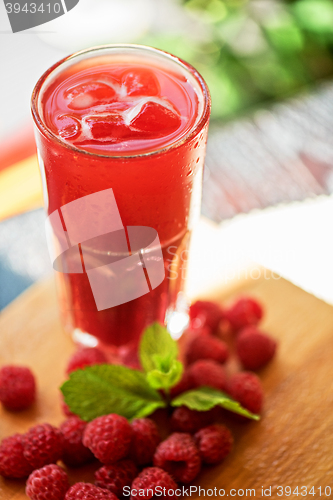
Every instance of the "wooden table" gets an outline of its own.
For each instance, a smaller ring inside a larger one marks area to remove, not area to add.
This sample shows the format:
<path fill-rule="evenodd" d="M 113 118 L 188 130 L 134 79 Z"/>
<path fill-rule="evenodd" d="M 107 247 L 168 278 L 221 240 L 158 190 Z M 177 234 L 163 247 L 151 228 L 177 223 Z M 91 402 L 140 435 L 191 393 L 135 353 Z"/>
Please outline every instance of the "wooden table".
<path fill-rule="evenodd" d="M 224 488 L 227 495 L 231 489 L 256 489 L 256 497 L 261 497 L 261 488 L 272 488 L 271 498 L 286 498 L 277 494 L 277 486 L 291 486 L 293 490 L 298 486 L 314 487 L 316 495 L 307 498 L 320 498 L 318 487 L 322 486 L 322 495 L 324 499 L 325 486 L 333 486 L 333 308 L 284 280 L 271 279 L 249 280 L 235 283 L 231 295 L 245 292 L 257 297 L 265 304 L 267 312 L 263 325 L 279 342 L 278 356 L 271 365 L 260 373 L 266 394 L 265 408 L 261 423 L 231 424 L 235 437 L 235 446 L 231 455 L 219 466 L 206 468 L 194 484 L 206 488 Z M 24 432 L 34 423 L 47 421 L 58 425 L 62 420 L 58 388 L 64 378 L 64 370 L 68 357 L 74 349 L 72 342 L 63 332 L 59 322 L 53 282 L 48 281 L 36 284 L 8 307 L 0 316 L 0 365 L 7 363 L 22 363 L 31 367 L 37 376 L 38 384 L 38 401 L 32 409 L 19 413 L 10 413 L 1 409 L 0 438 L 16 432 Z M 25 500 L 24 482 L 0 479 L 0 500 Z M 71 481 L 92 480 L 93 467 L 88 467 L 70 472 Z M 225 299 L 226 290 L 214 292 L 214 297 L 221 301 Z M 233 498 L 241 498 L 241 493 Z"/>

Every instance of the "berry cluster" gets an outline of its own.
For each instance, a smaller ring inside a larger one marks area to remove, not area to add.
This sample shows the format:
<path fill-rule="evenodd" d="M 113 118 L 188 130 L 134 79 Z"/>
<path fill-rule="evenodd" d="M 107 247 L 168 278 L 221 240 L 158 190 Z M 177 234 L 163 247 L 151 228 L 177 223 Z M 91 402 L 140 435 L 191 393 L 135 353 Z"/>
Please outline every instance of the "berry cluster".
<path fill-rule="evenodd" d="M 47 423 L 34 426 L 23 435 L 16 434 L 3 440 L 0 446 L 0 475 L 10 478 L 27 478 L 26 493 L 31 500 L 116 500 L 122 497 L 126 488 L 141 490 L 140 497 L 148 500 L 154 497 L 155 488 L 170 490 L 175 490 L 178 483 L 189 483 L 197 477 L 203 464 L 211 465 L 222 462 L 232 450 L 233 436 L 227 427 L 218 422 L 221 416 L 217 408 L 207 411 L 196 411 L 181 405 L 173 411 L 170 421 L 171 434 L 162 441 L 156 423 L 148 418 L 135 419 L 130 423 L 122 416 L 115 414 L 101 416 L 88 423 L 66 410 L 68 417 L 58 429 Z M 251 298 L 242 297 L 228 309 L 223 309 L 217 304 L 207 301 L 198 301 L 190 307 L 190 326 L 186 336 L 188 340 L 184 356 L 187 365 L 182 379 L 171 391 L 171 397 L 200 386 L 209 386 L 226 392 L 252 413 L 261 413 L 263 401 L 263 392 L 260 380 L 256 374 L 250 371 L 262 368 L 273 358 L 276 348 L 276 342 L 257 327 L 264 313 L 259 303 Z M 0 399 L 8 409 L 19 409 L 18 401 L 23 399 L 25 407 L 33 401 L 35 393 L 35 381 L 29 369 L 5 366 L 0 372 Z M 85 464 L 97 458 L 101 464 L 95 473 L 95 484 L 80 482 L 70 486 L 66 471 L 56 463 L 61 459 L 65 466 L 76 467 Z M 104 354 L 96 348 L 79 350 L 71 359 L 67 369 L 67 373 L 85 366 L 106 362 Z M 245 370 L 230 374 L 229 360 L 236 357 L 240 366 Z"/>
<path fill-rule="evenodd" d="M 259 377 L 253 372 L 260 369 L 267 365 L 273 358 L 276 350 L 276 341 L 257 327 L 263 316 L 263 308 L 255 299 L 248 297 L 241 297 L 228 308 L 222 309 L 221 305 L 208 301 L 197 301 L 190 307 L 190 326 L 186 333 L 187 341 L 184 355 L 186 364 L 186 368 L 180 382 L 172 388 L 171 393 L 175 396 L 185 391 L 202 386 L 209 386 L 228 393 L 244 407 L 254 413 L 261 413 L 263 401 L 263 391 Z M 187 409 L 179 409 L 172 417 L 173 429 L 182 430 L 188 428 Z M 240 367 L 240 371 L 233 374 L 230 368 L 232 359 Z"/>

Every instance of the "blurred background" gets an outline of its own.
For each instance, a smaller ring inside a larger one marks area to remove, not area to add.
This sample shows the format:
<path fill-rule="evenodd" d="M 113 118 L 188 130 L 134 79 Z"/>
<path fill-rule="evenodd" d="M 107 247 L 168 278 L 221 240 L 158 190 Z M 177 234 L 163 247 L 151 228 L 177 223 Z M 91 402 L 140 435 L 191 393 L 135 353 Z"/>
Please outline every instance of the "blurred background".
<path fill-rule="evenodd" d="M 206 234 L 206 243 L 214 231 L 210 252 L 218 252 L 221 265 L 219 279 L 232 280 L 251 262 L 268 267 L 329 302 L 333 303 L 333 238 L 332 234 L 333 212 L 333 20 L 333 0 L 80 0 L 77 6 L 63 16 L 35 28 L 12 34 L 4 3 L 0 3 L 0 65 L 1 69 L 0 118 L 0 310 L 32 283 L 52 272 L 45 244 L 41 191 L 30 114 L 30 96 L 37 79 L 53 63 L 74 51 L 104 43 L 142 43 L 166 50 L 193 64 L 206 79 L 212 95 L 212 116 L 205 173 L 202 214 L 212 222 L 200 227 Z"/>

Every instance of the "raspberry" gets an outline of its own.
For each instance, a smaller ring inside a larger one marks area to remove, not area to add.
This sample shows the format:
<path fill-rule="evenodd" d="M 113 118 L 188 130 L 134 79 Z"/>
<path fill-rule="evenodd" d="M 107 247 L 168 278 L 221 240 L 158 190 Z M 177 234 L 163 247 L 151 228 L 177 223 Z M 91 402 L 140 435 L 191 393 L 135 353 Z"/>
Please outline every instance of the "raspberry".
<path fill-rule="evenodd" d="M 188 347 L 188 350 L 186 355 L 187 363 L 190 364 L 200 359 L 211 359 L 219 363 L 224 363 L 227 359 L 229 355 L 228 347 L 225 342 L 216 338 L 211 335 L 203 335 L 197 334 L 193 339 Z"/>
<path fill-rule="evenodd" d="M 40 469 L 35 470 L 28 478 L 26 488 L 26 495 L 32 500 L 64 500 L 66 493 L 70 486 L 67 475 L 63 469 L 57 465 L 51 464 L 52 465 L 47 465 Z"/>
<path fill-rule="evenodd" d="M 194 387 L 207 386 L 215 388 L 222 391 L 225 390 L 226 382 L 226 372 L 224 366 L 221 365 L 212 360 L 198 360 L 189 367 L 188 371 L 192 382 Z"/>
<path fill-rule="evenodd" d="M 236 331 L 240 329 L 250 325 L 257 325 L 263 316 L 263 310 L 261 305 L 255 299 L 248 297 L 240 297 L 226 312 L 226 316 L 230 323 L 233 330 Z"/>
<path fill-rule="evenodd" d="M 144 469 L 134 480 L 132 484 L 131 489 L 141 493 L 145 489 L 144 494 L 139 496 L 141 498 L 144 500 L 148 500 L 155 497 L 155 488 L 159 487 L 158 488 L 157 493 L 165 488 L 166 493 L 162 498 L 171 499 L 175 497 L 172 494 L 168 495 L 168 491 L 171 490 L 175 491 L 177 489 L 177 485 L 170 475 L 165 471 L 160 468 L 156 467 L 150 467 Z M 135 500 L 138 498 L 138 495 L 132 495 L 130 500 Z"/>
<path fill-rule="evenodd" d="M 87 425 L 87 423 L 82 420 L 77 416 L 72 416 L 60 425 L 60 430 L 64 438 L 64 446 L 62 459 L 65 464 L 69 466 L 79 466 L 84 464 L 93 459 L 93 454 L 88 448 L 84 446 L 82 440 L 84 431 Z"/>
<path fill-rule="evenodd" d="M 191 435 L 186 433 L 172 433 L 166 440 L 159 444 L 154 456 L 154 465 L 163 469 L 169 473 L 175 480 L 184 483 L 190 482 L 199 474 L 201 467 L 201 461 L 198 450 Z"/>
<path fill-rule="evenodd" d="M 103 352 L 96 348 L 83 348 L 74 353 L 74 354 L 71 358 L 66 369 L 66 373 L 69 374 L 73 371 L 84 368 L 84 367 L 93 365 L 98 364 L 102 364 L 107 363 L 107 359 Z"/>
<path fill-rule="evenodd" d="M 32 471 L 32 467 L 25 458 L 23 452 L 22 435 L 16 434 L 6 438 L 1 442 L 0 449 L 0 475 L 1 475 L 7 478 L 13 478 L 18 479 L 27 477 Z"/>
<path fill-rule="evenodd" d="M 25 367 L 8 365 L 1 368 L 0 373 L 0 400 L 5 407 L 10 410 L 22 410 L 27 408 L 34 402 L 36 390 L 35 379 L 30 369 Z"/>
<path fill-rule="evenodd" d="M 135 464 L 132 460 L 124 459 L 115 464 L 102 467 L 95 472 L 95 482 L 96 486 L 106 489 L 110 491 L 119 497 L 123 497 L 123 488 L 127 486 L 131 486 L 132 481 L 136 477 L 137 473 L 137 469 Z"/>
<path fill-rule="evenodd" d="M 45 423 L 34 426 L 28 432 L 22 436 L 22 440 L 24 451 L 24 455 L 31 466 L 35 469 L 40 468 L 46 465 L 53 463 L 62 458 L 63 450 L 63 437 L 61 432 L 50 424 Z"/>
<path fill-rule="evenodd" d="M 171 398 L 173 398 L 182 393 L 194 388 L 194 386 L 190 375 L 188 371 L 189 370 L 185 370 L 180 381 L 174 386 L 170 389 L 170 394 Z"/>
<path fill-rule="evenodd" d="M 236 352 L 244 368 L 248 370 L 256 370 L 261 368 L 267 364 L 274 356 L 277 344 L 276 341 L 264 333 L 259 331 L 256 327 L 247 327 L 240 332 L 236 341 Z"/>
<path fill-rule="evenodd" d="M 116 414 L 110 414 L 108 415 L 99 417 L 87 424 L 87 426 L 84 432 L 83 444 L 88 447 L 101 462 L 107 465 L 111 464 L 125 457 L 128 453 L 130 446 L 133 432 L 131 427 L 126 418 Z"/>
<path fill-rule="evenodd" d="M 161 440 L 160 434 L 154 421 L 147 418 L 142 418 L 140 419 L 134 419 L 131 424 L 133 431 L 133 435 L 129 455 L 138 466 L 146 465 L 152 462 L 155 451 L 157 446 Z"/>
<path fill-rule="evenodd" d="M 71 411 L 69 407 L 65 402 L 63 399 L 62 393 L 61 395 L 61 403 L 60 401 L 62 412 L 63 410 L 64 415 L 68 417 L 74 416 L 76 415 L 72 412 Z"/>
<path fill-rule="evenodd" d="M 201 457 L 204 463 L 209 464 L 216 464 L 222 461 L 231 451 L 233 444 L 233 438 L 228 428 L 223 425 L 214 424 L 216 425 L 211 425 L 200 430 L 195 434 L 194 438 L 198 448 Z"/>
<path fill-rule="evenodd" d="M 242 406 L 254 413 L 260 413 L 263 402 L 263 389 L 259 378 L 254 373 L 248 372 L 241 372 L 232 376 L 229 381 L 227 389 L 229 394 L 236 400 L 241 403 Z"/>
<path fill-rule="evenodd" d="M 212 422 L 213 415 L 212 412 L 204 411 L 200 411 L 192 410 L 185 406 L 180 406 L 174 410 L 171 419 L 171 427 L 173 431 L 181 432 L 194 433 L 203 427 L 207 425 Z"/>
<path fill-rule="evenodd" d="M 189 311 L 190 320 L 195 326 L 198 322 L 202 326 L 208 326 L 212 333 L 217 330 L 220 320 L 224 317 L 224 313 L 220 305 L 214 302 L 208 301 L 203 301 L 199 300 L 192 304 Z"/>
<path fill-rule="evenodd" d="M 71 487 L 66 493 L 65 500 L 118 500 L 116 496 L 112 492 L 105 489 L 100 488 L 90 483 L 78 482 Z"/>

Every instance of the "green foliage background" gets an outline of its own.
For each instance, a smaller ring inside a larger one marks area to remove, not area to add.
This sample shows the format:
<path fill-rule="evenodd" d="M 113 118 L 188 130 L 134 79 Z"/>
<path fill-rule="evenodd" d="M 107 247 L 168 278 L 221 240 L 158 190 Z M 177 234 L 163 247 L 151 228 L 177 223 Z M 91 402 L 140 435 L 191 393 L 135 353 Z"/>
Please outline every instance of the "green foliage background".
<path fill-rule="evenodd" d="M 208 83 L 212 97 L 212 117 L 216 119 L 226 119 L 249 110 L 263 103 L 289 96 L 304 88 L 311 86 L 317 81 L 328 77 L 333 74 L 333 0 L 181 0 L 184 11 L 201 28 L 199 37 L 195 29 L 192 35 L 165 31 L 148 35 L 143 42 L 175 54 L 193 64 L 202 74 Z"/>

